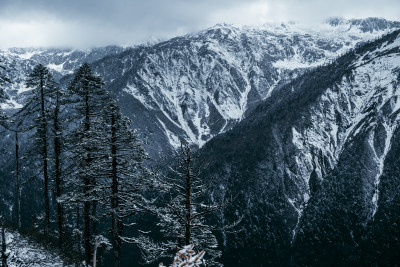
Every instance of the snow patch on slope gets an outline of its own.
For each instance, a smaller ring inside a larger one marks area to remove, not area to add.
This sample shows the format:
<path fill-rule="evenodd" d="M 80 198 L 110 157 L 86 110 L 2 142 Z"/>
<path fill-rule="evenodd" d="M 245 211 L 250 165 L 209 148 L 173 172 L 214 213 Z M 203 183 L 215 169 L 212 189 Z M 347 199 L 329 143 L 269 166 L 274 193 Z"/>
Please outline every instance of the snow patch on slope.
<path fill-rule="evenodd" d="M 14 231 L 10 231 L 6 230 L 6 241 L 7 249 L 6 253 L 9 255 L 7 262 L 9 267 L 25 266 L 40 267 L 58 267 L 69 266 L 64 264 L 63 260 L 54 252 L 50 252 L 43 247 L 39 245 L 29 241 L 18 233 Z"/>
<path fill-rule="evenodd" d="M 162 126 L 164 130 L 167 134 L 168 139 L 170 144 L 176 149 L 178 149 L 181 145 L 181 143 L 178 137 L 170 131 L 168 129 L 162 121 L 158 118 L 157 118 L 159 122 Z"/>
<path fill-rule="evenodd" d="M 150 110 L 154 109 L 147 103 L 146 98 L 146 97 L 142 95 L 139 91 L 134 85 L 130 84 L 128 84 L 126 88 L 122 89 L 126 92 L 130 94 L 134 97 L 148 109 Z"/>
<path fill-rule="evenodd" d="M 311 119 L 304 124 L 300 123 L 292 128 L 292 143 L 298 150 L 293 156 L 297 166 L 295 172 L 287 172 L 293 181 L 297 181 L 298 187 L 302 188 L 302 192 L 309 192 L 309 180 L 311 173 L 315 171 L 320 180 L 323 176 L 335 167 L 345 146 L 361 133 L 368 131 L 369 136 L 367 140 L 373 154 L 374 163 L 369 166 L 371 175 L 369 179 L 372 186 L 367 188 L 370 192 L 366 193 L 371 203 L 371 217 L 375 216 L 379 203 L 379 194 L 380 178 L 383 172 L 386 157 L 391 147 L 391 141 L 400 121 L 400 114 L 395 118 L 389 118 L 389 114 L 395 114 L 400 108 L 400 88 L 398 84 L 398 67 L 400 63 L 400 53 L 396 53 L 394 49 L 400 49 L 400 37 L 394 43 L 384 45 L 374 51 L 368 53 L 368 57 L 360 54 L 360 59 L 353 65 L 350 77 L 345 77 L 332 88 L 328 88 L 319 98 L 305 117 Z M 298 215 L 303 215 L 300 211 L 309 198 L 308 193 L 298 199 L 289 196 L 288 200 L 295 209 Z M 391 113 L 382 110 L 387 109 L 388 103 L 390 103 Z M 384 135 L 384 138 L 375 138 L 377 134 Z M 388 55 L 386 51 L 392 51 Z"/>
<path fill-rule="evenodd" d="M 48 68 L 56 71 L 62 73 L 63 71 L 63 67 L 66 62 L 61 63 L 63 64 L 48 64 L 47 67 Z"/>
<path fill-rule="evenodd" d="M 378 156 L 374 148 L 374 141 L 373 139 L 374 135 L 370 133 L 369 143 L 371 147 L 374 152 L 374 157 L 376 161 L 378 168 L 378 172 L 374 180 L 374 190 L 372 200 L 373 208 L 372 213 L 372 217 L 374 216 L 378 208 L 379 192 L 379 190 L 380 178 L 383 172 L 385 158 L 386 158 L 388 152 L 390 151 L 391 141 L 393 134 L 393 130 L 388 124 L 384 123 L 383 123 L 385 130 L 386 134 L 384 148 L 383 152 L 381 156 Z"/>

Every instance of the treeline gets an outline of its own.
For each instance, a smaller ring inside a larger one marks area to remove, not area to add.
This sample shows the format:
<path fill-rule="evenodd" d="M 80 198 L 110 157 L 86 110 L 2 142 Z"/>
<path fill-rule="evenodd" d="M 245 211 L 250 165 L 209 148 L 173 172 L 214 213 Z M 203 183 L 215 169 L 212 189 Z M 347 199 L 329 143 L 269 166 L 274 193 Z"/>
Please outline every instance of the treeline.
<path fill-rule="evenodd" d="M 130 264 L 151 263 L 165 257 L 169 258 L 185 246 L 194 244 L 197 249 L 206 251 L 202 261 L 209 266 L 220 266 L 217 260 L 221 255 L 214 232 L 217 228 L 206 223 L 206 217 L 210 214 L 222 209 L 232 201 L 225 201 L 216 205 L 210 202 L 207 196 L 208 183 L 199 178 L 203 163 L 198 161 L 188 145 L 183 145 L 176 155 L 175 163 L 165 167 L 166 173 L 152 171 L 146 167 L 145 161 L 149 158 L 139 139 L 137 132 L 131 128 L 131 121 L 122 115 L 116 100 L 107 92 L 101 77 L 93 73 L 90 66 L 86 62 L 76 72 L 72 80 L 63 88 L 55 81 L 48 68 L 39 63 L 26 78 L 25 105 L 15 113 L 9 116 L 2 115 L 1 123 L 8 135 L 13 134 L 15 143 L 14 168 L 16 202 L 13 209 L 16 213 L 15 226 L 22 228 L 21 212 L 24 208 L 21 204 L 22 188 L 39 179 L 43 186 L 32 190 L 40 193 L 42 206 L 40 215 L 34 218 L 35 212 L 30 210 L 36 229 L 45 236 L 55 238 L 60 249 L 72 250 L 75 263 L 88 266 L 99 260 L 104 249 L 112 249 L 114 266 L 121 266 L 121 248 L 124 243 L 130 243 L 140 249 L 141 255 L 132 255 Z M 154 224 L 150 228 L 156 231 L 144 231 L 135 222 L 144 218 Z M 20 150 L 20 139 L 29 138 L 29 149 L 21 155 Z M 4 91 L 0 91 L 2 103 L 6 98 Z M 30 175 L 25 174 L 25 167 L 31 171 Z M 12 82 L 4 78 L 3 82 Z"/>

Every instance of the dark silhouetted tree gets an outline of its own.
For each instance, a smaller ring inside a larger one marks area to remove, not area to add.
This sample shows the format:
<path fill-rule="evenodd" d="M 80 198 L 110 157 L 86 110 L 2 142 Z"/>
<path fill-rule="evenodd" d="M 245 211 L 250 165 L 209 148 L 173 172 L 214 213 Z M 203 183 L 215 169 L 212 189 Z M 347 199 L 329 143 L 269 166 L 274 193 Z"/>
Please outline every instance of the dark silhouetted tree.
<path fill-rule="evenodd" d="M 101 185 L 98 180 L 105 176 L 99 173 L 104 155 L 103 147 L 104 141 L 104 137 L 95 125 L 101 122 L 100 116 L 103 109 L 109 98 L 108 94 L 103 87 L 104 83 L 100 77 L 94 74 L 89 65 L 85 62 L 77 71 L 72 81 L 68 86 L 71 95 L 74 119 L 76 126 L 67 136 L 70 167 L 69 186 L 70 191 L 63 199 L 76 204 L 78 213 L 81 204 L 83 207 L 83 213 L 84 227 L 83 231 L 85 255 L 86 265 L 90 263 L 92 252 L 92 237 L 97 231 L 97 206 L 100 199 Z M 75 214 L 78 219 L 80 214 Z M 77 221 L 79 225 L 79 218 Z"/>
<path fill-rule="evenodd" d="M 203 163 L 199 161 L 188 145 L 181 145 L 179 152 L 176 156 L 176 162 L 175 166 L 169 168 L 172 177 L 166 176 L 162 177 L 162 183 L 167 191 L 167 200 L 161 208 L 159 212 L 160 216 L 160 221 L 159 225 L 166 241 L 162 246 L 166 250 L 175 251 L 191 244 L 206 252 L 206 263 L 213 265 L 222 265 L 215 261 L 221 256 L 221 252 L 217 249 L 218 243 L 213 231 L 218 228 L 207 223 L 206 219 L 208 215 L 223 209 L 226 205 L 230 204 L 232 200 L 227 201 L 220 204 L 213 204 L 208 198 L 208 183 L 202 179 L 200 175 L 203 167 Z M 233 227 L 237 222 L 228 227 Z"/>
<path fill-rule="evenodd" d="M 114 266 L 120 266 L 120 254 L 121 246 L 123 241 L 137 243 L 134 239 L 123 236 L 123 229 L 127 224 L 125 222 L 134 215 L 144 212 L 153 212 L 155 211 L 150 202 L 144 197 L 144 193 L 152 186 L 152 181 L 147 170 L 143 167 L 143 162 L 148 156 L 141 144 L 135 131 L 130 128 L 130 120 L 126 117 L 122 115 L 118 106 L 114 100 L 111 100 L 102 113 L 105 127 L 98 127 L 104 123 L 99 123 L 95 126 L 105 137 L 103 150 L 105 154 L 102 172 L 106 175 L 105 184 L 107 189 L 105 201 L 106 205 L 106 213 L 111 215 L 112 221 L 112 241 L 114 260 Z"/>
<path fill-rule="evenodd" d="M 34 139 L 35 138 L 34 150 L 30 155 L 33 157 L 39 157 L 41 173 L 43 174 L 44 211 L 44 233 L 48 235 L 50 224 L 49 180 L 49 135 L 48 137 L 49 129 L 48 123 L 49 119 L 50 98 L 54 98 L 54 92 L 57 87 L 57 85 L 48 69 L 39 63 L 28 76 L 26 82 L 26 87 L 33 89 L 27 92 L 27 99 L 26 103 L 20 111 L 15 116 L 25 121 L 29 128 L 35 129 Z"/>

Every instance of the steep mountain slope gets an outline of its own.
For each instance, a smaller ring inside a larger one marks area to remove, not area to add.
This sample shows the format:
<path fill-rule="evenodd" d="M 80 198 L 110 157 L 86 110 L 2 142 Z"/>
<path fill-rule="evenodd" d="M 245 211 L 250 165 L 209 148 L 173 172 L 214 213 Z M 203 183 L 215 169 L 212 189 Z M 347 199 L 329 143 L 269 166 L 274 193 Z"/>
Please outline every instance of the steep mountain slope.
<path fill-rule="evenodd" d="M 138 47 L 125 50 L 120 48 L 111 49 L 108 56 L 94 53 L 92 66 L 106 79 L 108 89 L 118 97 L 124 113 L 132 118 L 133 126 L 139 129 L 147 149 L 153 157 L 161 156 L 178 145 L 181 138 L 203 146 L 203 156 L 210 165 L 205 174 L 213 178 L 214 190 L 210 191 L 215 201 L 234 195 L 238 198 L 217 220 L 227 223 L 244 213 L 243 231 L 230 235 L 222 235 L 226 265 L 249 265 L 255 266 L 264 264 L 287 265 L 294 263 L 314 265 L 325 263 L 330 259 L 343 258 L 343 264 L 360 263 L 360 253 L 389 246 L 387 258 L 383 252 L 370 260 L 384 263 L 397 256 L 398 233 L 392 223 L 397 223 L 399 201 L 397 177 L 398 117 L 399 31 L 361 46 L 336 60 L 334 58 L 355 46 L 359 42 L 374 37 L 400 25 L 375 19 L 365 21 L 333 19 L 319 30 L 302 30 L 296 24 L 278 25 L 267 25 L 261 28 L 237 28 L 227 25 L 220 25 L 200 33 L 177 38 L 148 47 Z M 67 68 L 69 62 L 77 65 L 91 57 L 84 53 L 77 59 L 69 58 L 68 51 L 60 51 L 53 54 L 46 52 L 36 61 L 30 56 L 18 56 L 16 52 L 4 52 L 3 56 L 10 70 L 10 78 L 17 83 L 7 90 L 13 100 L 8 104 L 18 106 L 22 101 L 20 93 L 24 91 L 23 78 L 33 65 L 40 62 L 59 70 L 59 74 L 68 74 L 76 67 Z M 38 191 L 42 181 L 37 180 L 23 190 L 24 221 L 30 221 L 31 211 L 39 211 L 41 206 Z M 13 214 L 12 203 L 13 174 L 8 173 L 14 165 L 12 157 L 2 157 L 4 194 L 3 209 Z M 13 152 L 13 135 L 5 133 L 3 144 Z M 387 245 L 381 234 L 391 234 L 391 244 Z M 327 253 L 326 251 L 346 251 L 346 255 Z M 329 61 L 333 62 L 321 67 L 316 67 Z M 56 53 L 62 59 L 56 62 Z M 315 262 L 306 262 L 311 258 L 315 258 Z"/>
<path fill-rule="evenodd" d="M 294 260 L 301 264 L 324 264 L 336 258 L 335 262 L 341 260 L 341 264 L 360 263 L 360 258 L 366 251 L 363 245 L 382 206 L 392 211 L 390 219 L 384 217 L 389 226 L 398 215 L 398 197 L 395 188 L 381 185 L 383 177 L 396 180 L 395 169 L 386 167 L 387 157 L 391 153 L 391 163 L 399 154 L 391 145 L 398 142 L 399 123 L 400 31 L 396 31 L 386 36 L 361 46 L 339 58 L 331 64 L 316 68 L 275 91 L 244 120 L 230 131 L 211 140 L 202 149 L 203 156 L 210 164 L 207 175 L 215 178 L 214 198 L 223 197 L 230 194 L 238 195 L 238 199 L 225 215 L 221 214 L 219 219 L 225 220 L 245 211 L 244 231 L 226 239 L 228 249 L 235 247 L 228 255 L 236 255 L 230 263 L 252 258 L 255 265 L 264 262 L 287 264 Z M 294 243 L 299 253 L 297 258 L 288 257 Z M 315 261 L 303 262 L 302 254 L 307 260 L 315 259 Z M 259 249 L 254 256 L 253 246 Z M 394 240 L 399 239 L 398 232 Z"/>
<path fill-rule="evenodd" d="M 393 28 L 400 27 L 399 23 L 376 19 L 361 21 L 348 21 L 341 19 L 331 19 L 316 30 L 304 29 L 296 24 L 266 25 L 258 28 L 250 27 L 239 28 L 229 25 L 219 25 L 199 33 L 176 38 L 148 47 L 144 47 L 125 52 L 116 57 L 108 57 L 95 63 L 96 70 L 105 77 L 110 89 L 118 94 L 128 114 L 132 111 L 139 115 L 143 108 L 152 123 L 152 130 L 140 129 L 146 133 L 167 136 L 167 142 L 175 147 L 179 146 L 179 138 L 201 146 L 213 137 L 229 129 L 240 120 L 262 100 L 267 98 L 276 87 L 295 77 L 306 69 L 317 66 L 333 59 L 353 47 L 359 42 L 374 38 Z M 128 102 L 138 107 L 133 111 Z M 143 123 L 136 123 L 139 129 Z M 150 127 L 148 123 L 144 123 L 146 127 Z"/>
<path fill-rule="evenodd" d="M 229 129 L 243 118 L 264 99 L 269 97 L 274 88 L 281 86 L 308 69 L 325 63 L 352 48 L 359 42 L 375 38 L 392 29 L 400 27 L 400 23 L 374 18 L 362 20 L 346 20 L 339 18 L 333 18 L 313 29 L 305 28 L 295 23 L 279 24 L 269 24 L 259 27 L 235 27 L 231 25 L 222 24 L 198 33 L 175 38 L 158 44 L 127 49 L 116 47 L 99 48 L 86 51 L 31 49 L 13 49 L 2 51 L 0 55 L 11 68 L 11 77 L 16 83 L 7 91 L 11 97 L 8 105 L 18 107 L 24 101 L 19 98 L 20 93 L 24 91 L 23 78 L 35 63 L 41 63 L 53 69 L 56 76 L 70 74 L 84 61 L 92 62 L 98 74 L 104 76 L 108 89 L 118 97 L 124 113 L 133 119 L 133 126 L 139 129 L 152 156 L 157 158 L 160 152 L 168 151 L 179 146 L 182 139 L 201 146 L 213 137 Z"/>

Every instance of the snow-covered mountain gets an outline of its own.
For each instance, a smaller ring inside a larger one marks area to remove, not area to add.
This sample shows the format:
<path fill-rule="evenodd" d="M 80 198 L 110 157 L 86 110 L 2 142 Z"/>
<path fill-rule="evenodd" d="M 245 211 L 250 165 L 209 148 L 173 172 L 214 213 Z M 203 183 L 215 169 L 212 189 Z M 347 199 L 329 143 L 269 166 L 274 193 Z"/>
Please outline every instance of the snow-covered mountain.
<path fill-rule="evenodd" d="M 183 138 L 201 146 L 213 137 L 229 129 L 242 118 L 262 100 L 266 99 L 277 86 L 295 77 L 309 68 L 324 64 L 354 47 L 357 43 L 375 38 L 392 29 L 400 26 L 399 22 L 382 25 L 379 19 L 370 19 L 370 31 L 366 31 L 365 25 L 357 21 L 348 21 L 342 20 L 334 25 L 330 22 L 322 25 L 315 30 L 306 29 L 297 24 L 265 25 L 261 27 L 238 27 L 222 24 L 198 33 L 176 38 L 151 46 L 131 50 L 116 57 L 109 57 L 94 63 L 96 70 L 104 76 L 110 88 L 120 94 L 120 99 L 125 98 L 121 91 L 135 97 L 136 103 L 154 115 L 152 121 L 156 124 L 155 128 L 166 135 L 169 143 L 175 147 L 179 146 L 179 139 Z M 110 66 L 114 69 L 110 73 Z"/>
<path fill-rule="evenodd" d="M 295 23 L 275 24 L 268 24 L 258 27 L 236 27 L 231 25 L 221 24 L 197 33 L 175 38 L 161 43 L 132 48 L 110 47 L 85 51 L 32 49 L 17 49 L 1 50 L 0 57 L 9 65 L 13 66 L 12 70 L 15 83 L 8 92 L 11 97 L 9 105 L 18 107 L 21 102 L 17 96 L 24 90 L 23 78 L 35 63 L 42 63 L 61 75 L 70 74 L 84 61 L 92 62 L 97 73 L 103 76 L 109 89 L 119 97 L 123 112 L 133 119 L 133 126 L 139 129 L 147 143 L 152 143 L 152 147 L 147 147 L 154 156 L 159 151 L 179 147 L 181 138 L 200 146 L 213 137 L 229 129 L 243 118 L 264 99 L 268 98 L 273 90 L 310 68 L 325 64 L 354 47 L 357 43 L 376 38 L 393 29 L 400 27 L 400 23 L 374 18 L 362 20 L 346 20 L 339 18 L 331 18 L 325 23 L 310 29 Z"/>
<path fill-rule="evenodd" d="M 213 139 L 203 147 L 202 153 L 209 164 L 207 176 L 217 177 L 213 197 L 223 197 L 230 194 L 238 194 L 238 199 L 222 219 L 231 218 L 240 211 L 245 211 L 245 232 L 227 240 L 229 249 L 235 247 L 230 255 L 241 255 L 231 261 L 237 263 L 244 259 L 255 258 L 254 264 L 271 261 L 273 265 L 280 263 L 290 264 L 290 259 L 301 265 L 325 265 L 335 259 L 337 264 L 344 265 L 377 262 L 384 264 L 393 261 L 392 257 L 398 253 L 400 232 L 398 231 L 400 196 L 398 189 L 400 184 L 398 171 L 400 138 L 400 31 L 398 30 L 380 39 L 360 46 L 325 66 L 318 67 L 277 89 L 245 119 L 230 131 Z M 292 259 L 287 258 L 287 250 L 296 249 Z M 251 248 L 258 244 L 260 254 L 255 255 Z M 364 254 L 374 258 L 363 258 Z"/>
<path fill-rule="evenodd" d="M 107 88 L 118 98 L 123 112 L 132 118 L 133 127 L 138 128 L 149 154 L 156 158 L 178 146 L 182 138 L 202 147 L 202 155 L 209 164 L 203 174 L 213 178 L 212 199 L 216 201 L 235 195 L 237 200 L 217 217 L 223 223 L 244 213 L 242 230 L 232 235 L 222 235 L 225 265 L 251 266 L 270 265 L 325 265 L 331 259 L 341 260 L 340 265 L 367 265 L 374 261 L 386 266 L 399 250 L 399 208 L 400 202 L 398 169 L 400 154 L 399 124 L 400 31 L 400 23 L 373 18 L 362 20 L 350 20 L 332 18 L 310 30 L 294 23 L 253 27 L 238 27 L 222 24 L 203 31 L 156 44 L 129 48 L 116 47 L 95 49 L 86 51 L 17 49 L 3 50 L 0 55 L 14 83 L 7 91 L 11 98 L 8 107 L 18 107 L 23 101 L 20 94 L 25 90 L 23 78 L 36 63 L 42 63 L 53 69 L 64 85 L 73 71 L 84 61 L 92 62 L 93 69 L 105 79 Z"/>
<path fill-rule="evenodd" d="M 72 74 L 77 68 L 85 62 L 91 63 L 105 57 L 106 56 L 121 53 L 125 49 L 117 46 L 108 46 L 108 47 L 88 49 L 84 51 L 80 51 L 71 49 L 57 49 L 35 48 L 22 48 L 0 49 L 0 63 L 8 68 L 6 74 L 12 83 L 4 85 L 7 86 L 6 91 L 9 96 L 7 103 L 1 106 L 6 109 L 20 108 L 24 100 L 21 94 L 26 90 L 25 83 L 26 75 L 31 72 L 35 65 L 40 63 L 51 69 L 56 79 L 60 79 L 64 75 Z"/>

